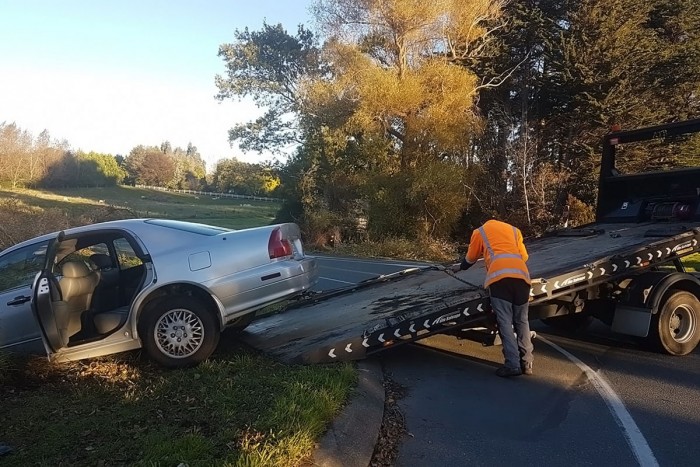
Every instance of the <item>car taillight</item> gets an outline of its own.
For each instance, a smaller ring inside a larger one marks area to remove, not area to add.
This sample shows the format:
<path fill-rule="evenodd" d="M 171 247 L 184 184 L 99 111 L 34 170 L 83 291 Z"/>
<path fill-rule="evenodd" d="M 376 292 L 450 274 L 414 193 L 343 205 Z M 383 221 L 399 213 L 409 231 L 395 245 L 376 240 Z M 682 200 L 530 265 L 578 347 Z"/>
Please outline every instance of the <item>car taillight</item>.
<path fill-rule="evenodd" d="M 292 254 L 292 247 L 290 243 L 287 239 L 282 238 L 282 230 L 278 227 L 273 230 L 270 236 L 268 244 L 269 257 L 272 259 L 289 256 L 293 255 Z"/>

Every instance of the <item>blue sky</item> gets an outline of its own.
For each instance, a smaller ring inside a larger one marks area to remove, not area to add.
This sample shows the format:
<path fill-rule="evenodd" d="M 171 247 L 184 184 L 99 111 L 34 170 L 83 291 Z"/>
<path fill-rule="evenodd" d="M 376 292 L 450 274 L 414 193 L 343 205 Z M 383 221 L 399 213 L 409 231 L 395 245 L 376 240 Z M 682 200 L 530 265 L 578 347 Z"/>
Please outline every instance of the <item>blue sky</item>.
<path fill-rule="evenodd" d="M 270 155 L 244 154 L 236 147 L 230 148 L 226 133 L 233 124 L 254 118 L 260 112 L 249 102 L 217 102 L 214 76 L 224 73 L 224 63 L 217 55 L 219 44 L 234 42 L 234 29 L 259 30 L 265 20 L 270 24 L 281 23 L 293 34 L 297 24 L 311 22 L 308 9 L 313 0 L 169 0 L 122 0 L 109 2 L 94 0 L 0 0 L 0 122 L 12 122 L 36 135 L 46 128 L 54 138 L 67 140 L 73 149 L 126 155 L 136 144 L 158 145 L 165 140 L 184 148 L 190 141 L 198 148 L 210 170 L 218 159 L 234 156 L 251 163 L 268 159 Z"/>

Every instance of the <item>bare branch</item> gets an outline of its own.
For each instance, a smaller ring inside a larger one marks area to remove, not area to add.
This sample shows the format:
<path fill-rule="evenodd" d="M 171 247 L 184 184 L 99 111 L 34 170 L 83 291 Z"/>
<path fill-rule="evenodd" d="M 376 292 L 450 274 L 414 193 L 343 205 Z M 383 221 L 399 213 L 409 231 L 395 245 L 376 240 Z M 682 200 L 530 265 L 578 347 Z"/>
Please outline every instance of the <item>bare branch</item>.
<path fill-rule="evenodd" d="M 530 56 L 530 52 L 528 52 L 523 60 L 522 60 L 510 70 L 502 73 L 497 76 L 493 77 L 487 82 L 476 87 L 468 94 L 471 95 L 483 89 L 490 88 L 494 88 L 499 86 L 505 82 Z"/>

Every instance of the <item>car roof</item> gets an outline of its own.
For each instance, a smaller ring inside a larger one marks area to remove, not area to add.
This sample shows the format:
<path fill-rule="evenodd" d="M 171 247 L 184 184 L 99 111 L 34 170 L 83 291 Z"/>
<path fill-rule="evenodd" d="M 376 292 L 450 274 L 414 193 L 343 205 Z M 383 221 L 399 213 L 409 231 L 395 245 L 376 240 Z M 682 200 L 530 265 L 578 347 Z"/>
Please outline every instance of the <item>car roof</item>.
<path fill-rule="evenodd" d="M 141 218 L 135 219 L 126 219 L 89 224 L 84 226 L 75 227 L 63 230 L 64 233 L 69 236 L 75 234 L 87 232 L 94 230 L 107 228 L 132 229 L 137 230 L 146 225 L 150 225 L 145 221 L 164 220 L 166 219 L 146 218 Z M 51 233 L 46 234 L 29 239 L 12 246 L 0 252 L 2 255 L 29 245 L 46 241 L 56 238 L 60 231 L 56 231 Z M 178 221 L 166 220 L 171 223 L 181 223 L 185 225 L 194 223 L 182 221 Z"/>

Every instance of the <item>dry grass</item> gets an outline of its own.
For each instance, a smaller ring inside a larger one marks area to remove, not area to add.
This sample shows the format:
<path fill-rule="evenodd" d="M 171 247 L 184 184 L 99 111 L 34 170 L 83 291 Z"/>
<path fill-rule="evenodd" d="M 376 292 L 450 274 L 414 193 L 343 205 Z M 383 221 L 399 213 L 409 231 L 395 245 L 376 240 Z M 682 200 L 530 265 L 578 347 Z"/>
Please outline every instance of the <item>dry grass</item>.
<path fill-rule="evenodd" d="M 4 248 L 13 243 L 41 234 L 90 223 L 127 218 L 154 217 L 204 223 L 235 229 L 240 229 L 271 224 L 280 207 L 281 203 L 250 200 L 242 200 L 157 191 L 131 187 L 120 186 L 107 188 L 88 188 L 47 191 L 23 189 L 19 190 L 0 190 L 0 226 L 4 227 L 6 222 L 11 223 L 4 234 L 0 229 L 0 248 Z"/>
<path fill-rule="evenodd" d="M 385 258 L 407 260 L 444 262 L 451 261 L 457 261 L 459 254 L 457 244 L 440 240 L 431 240 L 415 241 L 398 238 L 391 238 L 379 242 L 375 241 L 353 244 L 341 244 L 332 249 L 333 254 L 367 257 Z"/>
<path fill-rule="evenodd" d="M 22 241 L 45 234 L 69 228 L 93 223 L 135 217 L 129 210 L 106 206 L 94 206 L 93 208 L 79 214 L 74 214 L 67 210 L 56 208 L 43 208 L 30 205 L 16 198 L 0 198 L 0 249 L 4 249 Z"/>

